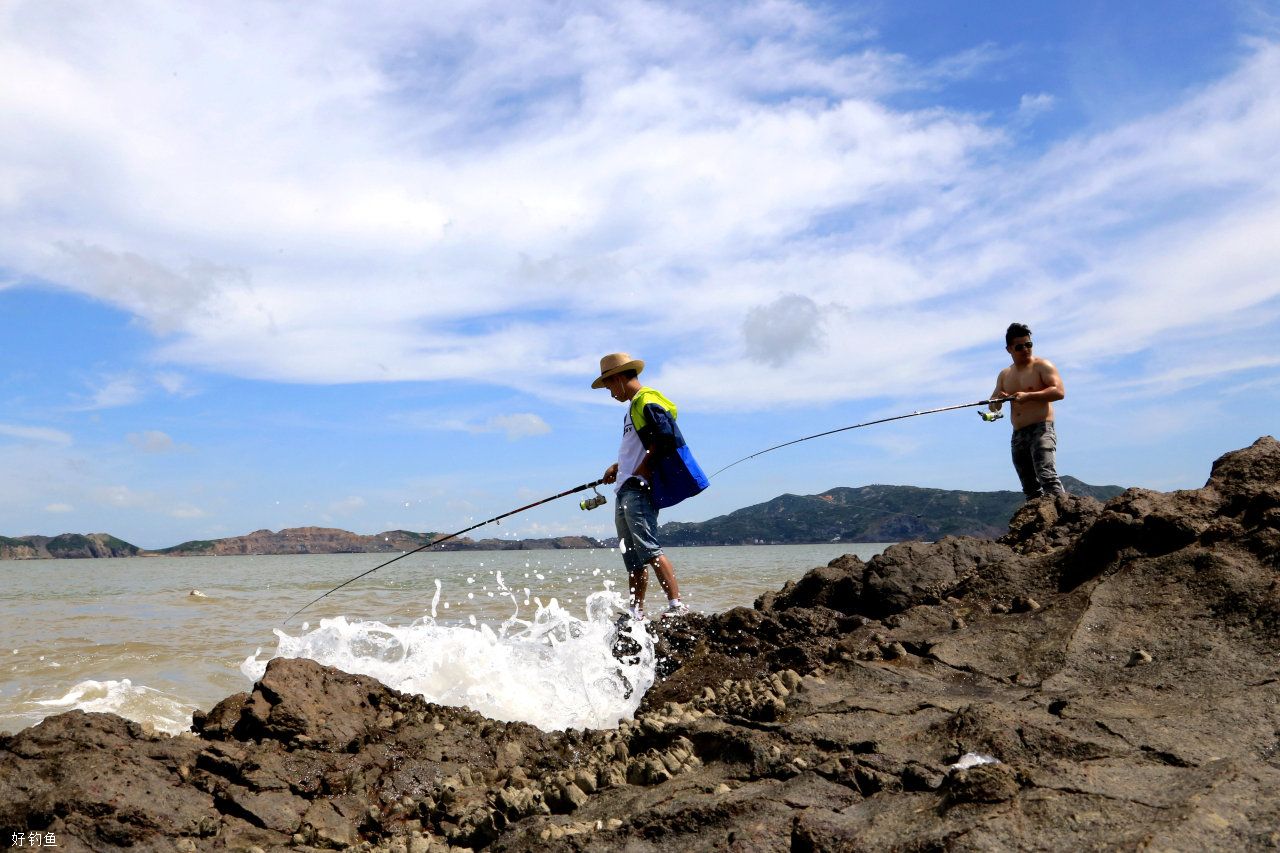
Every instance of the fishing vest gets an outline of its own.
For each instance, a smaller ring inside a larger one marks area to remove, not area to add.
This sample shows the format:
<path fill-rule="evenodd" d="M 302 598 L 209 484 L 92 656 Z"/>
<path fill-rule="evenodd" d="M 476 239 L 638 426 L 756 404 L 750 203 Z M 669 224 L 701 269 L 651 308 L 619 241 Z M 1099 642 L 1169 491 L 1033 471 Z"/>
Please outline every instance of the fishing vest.
<path fill-rule="evenodd" d="M 626 443 L 625 429 L 630 425 L 643 447 L 650 451 L 650 463 L 652 496 L 655 507 L 659 509 L 674 505 L 705 490 L 709 484 L 709 480 L 694 458 L 676 423 L 677 407 L 657 390 L 643 386 L 632 399 L 624 423 L 624 447 Z"/>

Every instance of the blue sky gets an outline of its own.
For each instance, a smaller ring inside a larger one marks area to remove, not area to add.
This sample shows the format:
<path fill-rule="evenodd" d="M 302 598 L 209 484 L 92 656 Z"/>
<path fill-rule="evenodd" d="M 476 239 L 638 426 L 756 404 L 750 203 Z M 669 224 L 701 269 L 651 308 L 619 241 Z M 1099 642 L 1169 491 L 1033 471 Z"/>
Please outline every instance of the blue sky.
<path fill-rule="evenodd" d="M 1063 374 L 1069 397 L 1058 406 L 1060 471 L 1094 482 L 1168 489 L 1200 486 L 1214 457 L 1275 431 L 1280 378 L 1280 19 L 1271 3 L 549 3 L 83 4 L 15 1 L 0 8 L 0 536 L 106 531 L 145 547 L 300 525 L 449 531 L 598 476 L 615 455 L 622 407 L 588 387 L 603 353 L 623 349 L 648 360 L 644 378 L 677 402 L 685 434 L 708 471 L 772 444 L 863 420 L 984 398 L 1005 361 L 1003 328 L 1022 320 Z M 989 426 L 967 411 L 917 418 L 802 444 L 738 466 L 663 520 L 700 520 L 784 493 L 872 483 L 1013 490 L 1006 421 Z M 496 535 L 612 534 L 610 510 L 583 514 L 567 499 L 489 530 Z"/>

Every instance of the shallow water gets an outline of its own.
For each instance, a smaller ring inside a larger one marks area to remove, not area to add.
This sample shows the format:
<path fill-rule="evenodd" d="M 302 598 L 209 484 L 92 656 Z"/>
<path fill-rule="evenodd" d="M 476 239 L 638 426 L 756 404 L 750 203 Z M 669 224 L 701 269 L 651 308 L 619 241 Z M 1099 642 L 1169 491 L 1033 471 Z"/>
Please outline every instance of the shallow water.
<path fill-rule="evenodd" d="M 521 719 L 546 729 L 609 726 L 631 713 L 653 677 L 651 656 L 623 668 L 607 653 L 613 613 L 627 586 L 619 554 L 602 550 L 447 552 L 415 554 L 332 594 L 283 626 L 283 619 L 316 596 L 389 558 L 376 554 L 0 561 L 0 730 L 16 731 L 50 714 L 72 709 L 111 711 L 168 732 L 185 730 L 195 709 L 207 709 L 230 693 L 248 690 L 271 656 L 308 657 L 351 671 L 373 675 L 389 685 L 445 704 L 466 705 L 498 719 Z M 756 597 L 846 552 L 868 559 L 886 545 L 829 545 L 669 548 L 685 602 L 696 611 L 715 612 L 752 603 Z M 651 577 L 648 603 L 651 610 L 663 605 L 662 591 Z"/>

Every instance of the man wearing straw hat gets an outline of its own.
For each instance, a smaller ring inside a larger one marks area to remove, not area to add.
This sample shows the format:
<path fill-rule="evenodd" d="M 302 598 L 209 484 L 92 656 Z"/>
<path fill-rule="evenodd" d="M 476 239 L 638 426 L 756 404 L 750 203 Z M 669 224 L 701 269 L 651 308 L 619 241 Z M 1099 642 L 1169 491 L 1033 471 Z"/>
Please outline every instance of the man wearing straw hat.
<path fill-rule="evenodd" d="M 644 620 L 644 605 L 650 565 L 669 601 L 663 616 L 679 616 L 688 612 L 681 600 L 674 568 L 657 541 L 657 515 L 660 507 L 670 506 L 706 488 L 707 479 L 693 459 L 676 424 L 677 407 L 657 390 L 644 386 L 637 377 L 644 370 L 644 362 L 625 353 L 611 353 L 600 360 L 600 375 L 592 384 L 593 389 L 606 388 L 614 399 L 627 405 L 618 460 L 603 473 L 605 483 L 617 483 L 615 517 L 620 547 L 629 576 L 631 619 Z"/>

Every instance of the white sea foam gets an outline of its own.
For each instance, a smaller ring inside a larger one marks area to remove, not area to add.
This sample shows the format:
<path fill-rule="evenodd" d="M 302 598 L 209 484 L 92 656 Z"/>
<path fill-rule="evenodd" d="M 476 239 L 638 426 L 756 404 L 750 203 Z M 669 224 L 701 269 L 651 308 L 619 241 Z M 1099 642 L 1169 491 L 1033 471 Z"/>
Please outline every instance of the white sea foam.
<path fill-rule="evenodd" d="M 963 755 L 956 763 L 948 765 L 949 769 L 964 770 L 977 766 L 988 764 L 997 764 L 1002 763 L 993 757 L 983 754 L 970 752 Z"/>
<path fill-rule="evenodd" d="M 194 707 L 158 690 L 141 685 L 135 685 L 127 679 L 105 681 L 87 680 L 76 684 L 64 695 L 55 699 L 36 700 L 31 703 L 46 710 L 36 716 L 41 719 L 48 714 L 72 710 L 113 713 L 169 734 L 175 734 L 189 730 Z"/>
<path fill-rule="evenodd" d="M 510 618 L 495 630 L 482 623 L 476 627 L 438 625 L 430 616 L 400 628 L 373 621 L 348 622 L 345 617 L 322 620 L 316 629 L 293 637 L 277 629 L 278 646 L 273 657 L 308 658 L 353 673 L 369 675 L 391 687 L 445 705 L 468 707 L 497 720 L 528 722 L 545 730 L 572 728 L 608 728 L 631 716 L 655 678 L 654 642 L 644 630 L 626 628 L 640 651 L 621 662 L 610 652 L 619 629 L 612 621 L 624 604 L 618 592 L 606 591 L 587 596 L 585 618 L 576 618 L 552 599 L 544 606 L 540 601 L 531 619 Z M 256 654 L 242 662 L 241 671 L 252 680 L 261 679 L 269 659 Z"/>

